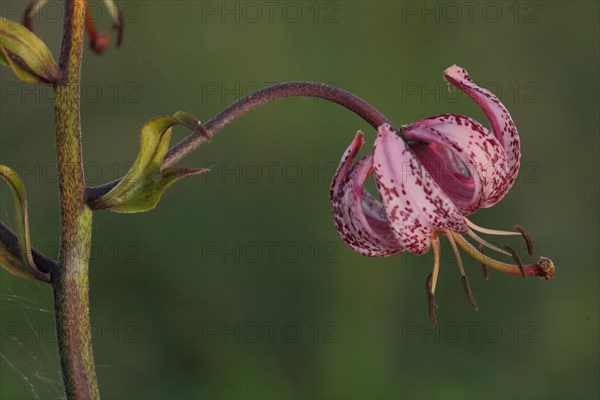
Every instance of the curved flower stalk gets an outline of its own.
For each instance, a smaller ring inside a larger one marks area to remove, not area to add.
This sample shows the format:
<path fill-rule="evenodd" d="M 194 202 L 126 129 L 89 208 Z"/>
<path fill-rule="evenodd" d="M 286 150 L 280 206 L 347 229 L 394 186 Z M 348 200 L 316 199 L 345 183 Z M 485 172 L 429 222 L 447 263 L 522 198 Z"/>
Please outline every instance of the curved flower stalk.
<path fill-rule="evenodd" d="M 489 243 L 476 233 L 503 235 L 524 235 L 530 255 L 532 250 L 531 240 L 523 227 L 515 226 L 516 232 L 497 231 L 478 227 L 466 217 L 481 208 L 491 207 L 504 197 L 512 186 L 518 173 L 520 156 L 520 144 L 517 130 L 508 111 L 495 95 L 475 84 L 464 69 L 454 65 L 445 71 L 444 76 L 447 81 L 469 95 L 482 109 L 490 123 L 491 131 L 469 117 L 449 114 L 425 119 L 402 127 L 400 133 L 388 123 L 379 126 L 373 152 L 354 162 L 364 141 L 364 134 L 359 131 L 345 153 L 332 183 L 331 196 L 335 224 L 342 238 L 350 248 L 360 254 L 375 257 L 391 256 L 405 251 L 417 255 L 426 254 L 432 247 L 434 252 L 434 269 L 427 279 L 427 287 L 431 319 L 435 324 L 435 290 L 439 269 L 440 250 L 439 237 L 446 235 L 456 256 L 464 288 L 473 307 L 477 309 L 458 251 L 459 246 L 484 265 L 506 273 L 550 279 L 555 271 L 551 260 L 542 257 L 536 264 L 524 265 L 512 248 L 501 249 Z M 483 254 L 484 247 L 515 258 L 516 265 L 502 263 Z M 364 187 L 367 178 L 373 173 L 381 201 L 372 196 Z M 479 251 L 465 239 L 465 234 L 480 244 Z"/>

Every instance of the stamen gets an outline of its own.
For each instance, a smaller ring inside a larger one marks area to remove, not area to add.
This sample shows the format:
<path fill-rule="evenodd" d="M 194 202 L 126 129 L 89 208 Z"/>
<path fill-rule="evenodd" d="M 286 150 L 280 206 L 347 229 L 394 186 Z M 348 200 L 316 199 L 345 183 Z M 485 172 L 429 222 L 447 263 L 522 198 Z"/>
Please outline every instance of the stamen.
<path fill-rule="evenodd" d="M 31 2 L 26 11 L 24 17 L 23 21 L 23 25 L 28 29 L 33 32 L 33 24 L 35 15 L 40 11 L 47 2 L 47 0 L 36 0 Z"/>
<path fill-rule="evenodd" d="M 465 274 L 461 277 L 461 281 L 465 290 L 467 294 L 468 300 L 469 298 L 470 303 L 475 310 L 478 311 L 478 306 L 475 299 L 473 295 L 469 284 L 468 278 Z"/>
<path fill-rule="evenodd" d="M 521 233 L 521 234 L 526 242 L 527 246 L 528 254 L 531 255 L 533 254 L 533 244 L 530 236 L 526 228 L 520 225 L 514 225 L 513 228 L 514 229 Z"/>
<path fill-rule="evenodd" d="M 450 231 L 446 231 L 446 236 L 447 236 L 452 248 L 457 261 L 461 276 L 465 275 L 464 269 L 460 255 L 458 251 L 458 249 L 455 242 L 452 237 L 452 235 Z"/>
<path fill-rule="evenodd" d="M 469 229 L 467 233 L 472 238 L 479 243 L 480 243 L 480 249 L 484 246 L 503 254 L 511 256 L 509 255 L 511 254 L 507 252 L 488 242 L 475 233 L 473 230 Z"/>
<path fill-rule="evenodd" d="M 107 8 L 111 17 L 113 21 L 113 30 L 117 30 L 117 47 L 120 47 L 122 42 L 124 25 L 124 19 L 123 10 L 116 5 L 113 0 L 104 0 L 105 7 Z"/>
<path fill-rule="evenodd" d="M 492 268 L 505 273 L 516 275 L 521 275 L 521 271 L 517 265 L 509 264 L 493 259 L 485 255 L 480 252 L 460 234 L 454 232 L 450 232 L 456 243 L 467 253 L 476 260 Z M 537 276 L 545 280 L 551 279 L 554 275 L 555 267 L 552 261 L 544 257 L 540 257 L 537 263 L 533 264 L 524 265 L 523 268 L 527 276 Z"/>
<path fill-rule="evenodd" d="M 435 312 L 437 308 L 437 304 L 435 300 L 434 294 L 432 290 L 433 283 L 432 282 L 432 278 L 433 274 L 431 273 L 427 276 L 426 283 L 426 288 L 428 296 L 428 309 L 429 315 L 433 325 L 435 326 L 436 324 L 436 316 Z"/>
<path fill-rule="evenodd" d="M 113 20 L 113 23 L 117 23 L 119 19 L 118 14 L 119 16 L 119 9 L 114 2 L 115 1 L 109 0 L 104 0 L 104 4 L 107 9 L 108 10 L 110 15 Z"/>
<path fill-rule="evenodd" d="M 117 21 L 113 25 L 113 30 L 117 30 L 117 48 L 121 47 L 122 41 L 123 41 L 124 31 L 124 17 L 123 10 L 119 8 L 118 11 L 118 17 Z"/>
<path fill-rule="evenodd" d="M 483 263 L 481 263 L 483 270 L 484 279 L 487 281 L 489 280 L 489 270 L 487 265 Z M 480 244 L 479 246 L 479 250 L 484 256 L 484 251 L 485 247 L 483 244 Z"/>
<path fill-rule="evenodd" d="M 461 275 L 461 280 L 469 301 L 475 310 L 478 311 L 478 307 L 471 290 L 462 262 L 455 240 L 454 240 L 450 231 L 446 231 L 446 235 L 450 243 L 456 258 L 459 268 Z"/>
<path fill-rule="evenodd" d="M 527 279 L 527 275 L 526 273 L 521 259 L 520 258 L 518 254 L 512 247 L 505 245 L 504 247 L 510 254 L 512 256 L 520 271 L 522 276 Z"/>
<path fill-rule="evenodd" d="M 485 228 L 479 226 L 475 224 L 471 221 L 466 218 L 465 219 L 465 220 L 468 226 L 474 230 L 483 233 L 493 235 L 521 235 L 521 232 L 504 231 Z"/>

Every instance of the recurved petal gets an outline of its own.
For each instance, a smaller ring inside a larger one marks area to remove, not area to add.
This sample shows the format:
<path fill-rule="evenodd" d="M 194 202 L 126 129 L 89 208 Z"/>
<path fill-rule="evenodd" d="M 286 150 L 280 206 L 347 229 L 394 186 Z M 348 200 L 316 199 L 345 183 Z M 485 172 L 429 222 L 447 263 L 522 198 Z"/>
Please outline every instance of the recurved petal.
<path fill-rule="evenodd" d="M 443 191 L 405 142 L 389 124 L 385 124 L 379 127 L 374 153 L 374 169 L 376 182 L 387 218 L 394 236 L 406 250 L 414 254 L 425 254 L 429 249 L 433 230 L 450 230 L 458 232 L 463 232 L 467 230 L 462 214 L 449 197 Z"/>
<path fill-rule="evenodd" d="M 505 193 L 507 182 L 507 163 L 504 151 L 500 143 L 493 134 L 476 121 L 466 116 L 446 114 L 426 119 L 402 128 L 405 139 L 417 141 L 411 144 L 412 150 L 444 192 L 448 195 L 463 214 L 470 214 L 482 207 L 488 207 L 496 203 Z"/>
<path fill-rule="evenodd" d="M 399 253 L 403 250 L 391 231 L 382 205 L 364 189 L 365 180 L 372 174 L 373 166 L 373 156 L 369 154 L 352 166 L 352 163 L 363 141 L 361 132 L 359 132 L 342 159 L 340 167 L 333 182 L 331 193 L 334 221 L 337 229 L 345 243 L 353 250 L 360 254 L 375 257 L 382 257 Z"/>
<path fill-rule="evenodd" d="M 506 108 L 495 95 L 488 90 L 480 87 L 476 85 L 464 69 L 455 65 L 445 70 L 444 75 L 445 79 L 450 83 L 466 93 L 480 106 L 488 119 L 493 133 L 503 147 L 507 161 L 507 180 L 504 192 L 498 200 L 506 194 L 514 182 L 518 173 L 520 158 L 520 141 L 518 133 L 511 116 Z"/>
<path fill-rule="evenodd" d="M 358 131 L 353 140 L 343 155 L 335 175 L 332 181 L 330 192 L 330 199 L 333 199 L 334 192 L 348 173 L 352 166 L 357 154 L 364 143 L 364 135 L 362 131 Z"/>

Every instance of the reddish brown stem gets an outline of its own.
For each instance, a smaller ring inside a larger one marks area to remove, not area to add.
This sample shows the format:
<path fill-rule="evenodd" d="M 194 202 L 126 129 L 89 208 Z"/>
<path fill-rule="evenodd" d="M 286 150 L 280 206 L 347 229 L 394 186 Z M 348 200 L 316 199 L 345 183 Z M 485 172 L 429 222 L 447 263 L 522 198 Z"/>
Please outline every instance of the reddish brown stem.
<path fill-rule="evenodd" d="M 311 82 L 288 82 L 273 85 L 257 91 L 235 102 L 204 124 L 204 133 L 192 133 L 171 148 L 164 159 L 163 168 L 167 168 L 175 164 L 201 145 L 212 139 L 215 135 L 237 119 L 254 109 L 279 99 L 294 97 L 311 97 L 324 99 L 338 104 L 355 113 L 376 129 L 384 123 L 390 123 L 386 117 L 377 109 L 357 96 L 345 90 L 326 84 Z M 108 192 L 120 182 L 121 178 L 106 184 L 88 189 L 88 204 L 92 204 L 97 199 Z"/>
<path fill-rule="evenodd" d="M 91 242 L 92 213 L 85 201 L 85 183 L 82 164 L 80 120 L 80 74 L 83 44 L 85 5 L 84 0 L 65 0 L 65 19 L 60 63 L 62 78 L 55 85 L 56 140 L 59 175 L 59 188 L 61 212 L 61 235 L 58 267 L 52 275 L 52 282 L 54 291 L 57 337 L 65 391 L 68 399 L 99 399 L 99 394 L 95 372 L 90 329 L 88 282 L 88 272 Z"/>

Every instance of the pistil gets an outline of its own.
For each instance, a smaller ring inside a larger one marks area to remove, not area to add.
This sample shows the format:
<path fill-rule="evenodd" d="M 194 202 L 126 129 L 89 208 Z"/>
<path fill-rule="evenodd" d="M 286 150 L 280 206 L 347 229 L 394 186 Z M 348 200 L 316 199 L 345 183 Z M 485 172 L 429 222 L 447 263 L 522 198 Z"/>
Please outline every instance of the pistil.
<path fill-rule="evenodd" d="M 466 252 L 476 260 L 489 267 L 508 274 L 517 275 L 521 275 L 522 273 L 519 266 L 502 262 L 491 258 L 485 255 L 479 251 L 461 235 L 455 232 L 449 232 L 457 244 Z M 537 263 L 525 265 L 524 264 L 522 269 L 526 276 L 537 276 L 545 280 L 549 280 L 553 277 L 555 269 L 553 262 L 551 260 L 541 256 Z"/>
<path fill-rule="evenodd" d="M 468 235 L 480 244 L 480 249 L 481 251 L 482 247 L 487 247 L 495 251 L 506 255 L 510 255 L 511 254 L 506 251 L 501 249 L 485 240 L 475 233 L 473 230 L 469 229 L 467 232 Z"/>

